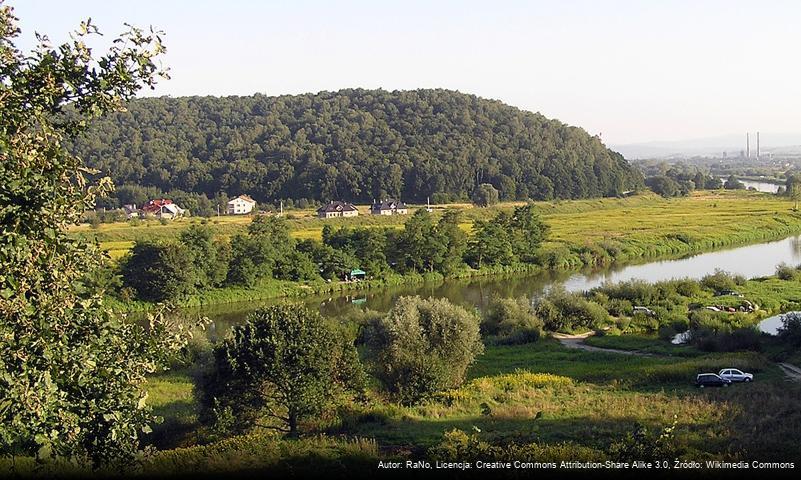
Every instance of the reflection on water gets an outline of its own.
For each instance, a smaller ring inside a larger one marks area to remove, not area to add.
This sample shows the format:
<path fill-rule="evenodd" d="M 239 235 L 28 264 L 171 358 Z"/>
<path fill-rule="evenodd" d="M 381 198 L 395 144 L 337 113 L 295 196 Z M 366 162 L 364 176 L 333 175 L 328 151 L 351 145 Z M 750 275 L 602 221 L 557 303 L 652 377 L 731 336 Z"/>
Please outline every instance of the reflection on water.
<path fill-rule="evenodd" d="M 515 297 L 524 296 L 533 298 L 555 285 L 563 285 L 568 291 L 583 291 L 599 286 L 606 282 L 617 282 L 634 279 L 642 279 L 650 282 L 687 277 L 696 279 L 720 269 L 752 278 L 774 274 L 776 265 L 783 263 L 794 265 L 801 263 L 801 237 L 797 236 L 776 241 L 691 256 L 678 259 L 652 262 L 635 265 L 616 265 L 603 269 L 585 271 L 580 273 L 546 272 L 538 275 L 483 278 L 464 280 L 451 280 L 434 284 L 419 284 L 372 291 L 304 297 L 301 301 L 311 308 L 319 309 L 323 315 L 336 318 L 345 318 L 360 309 L 367 308 L 379 311 L 388 311 L 399 296 L 418 295 L 425 297 L 446 298 L 455 303 L 470 308 L 483 309 L 494 296 Z M 271 301 L 237 304 L 206 308 L 201 312 L 213 320 L 213 325 L 209 329 L 209 336 L 213 339 L 221 338 L 233 325 L 242 322 L 248 313 L 260 306 L 277 303 L 285 300 L 277 299 Z"/>
<path fill-rule="evenodd" d="M 762 182 L 747 180 L 739 180 L 748 188 L 753 188 L 760 192 L 771 193 L 777 193 L 778 189 L 781 186 L 776 184 L 770 183 Z"/>

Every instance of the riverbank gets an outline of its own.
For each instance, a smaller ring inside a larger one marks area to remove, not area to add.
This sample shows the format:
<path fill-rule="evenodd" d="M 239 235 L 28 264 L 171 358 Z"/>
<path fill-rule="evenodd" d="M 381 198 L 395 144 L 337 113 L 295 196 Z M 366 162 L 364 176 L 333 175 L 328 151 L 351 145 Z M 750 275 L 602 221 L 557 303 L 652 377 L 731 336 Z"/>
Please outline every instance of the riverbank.
<path fill-rule="evenodd" d="M 448 279 L 461 279 L 510 275 L 534 275 L 548 270 L 566 272 L 588 267 L 592 268 L 665 259 L 783 238 L 801 232 L 801 214 L 792 211 L 789 203 L 774 196 L 750 192 L 697 192 L 691 197 L 665 200 L 652 194 L 623 199 L 605 199 L 536 203 L 543 218 L 551 228 L 550 238 L 542 247 L 538 265 L 526 264 L 493 267 L 476 270 L 465 267 Z M 315 282 L 299 283 L 269 279 L 249 288 L 231 287 L 210 289 L 176 302 L 178 307 L 196 307 L 344 292 L 373 291 L 395 286 L 423 284 L 441 284 L 445 279 L 439 274 L 392 274 L 380 278 L 359 282 Z M 514 204 L 505 204 L 489 209 L 481 209 L 460 205 L 468 222 L 462 227 L 469 231 L 472 227 L 471 219 L 488 217 L 500 210 L 512 208 Z M 160 238 L 162 226 L 174 236 L 180 223 L 148 227 L 128 227 L 128 235 L 138 230 L 147 234 L 159 232 L 154 238 Z M 116 309 L 129 311 L 146 310 L 154 305 L 145 302 L 109 300 Z M 404 218 L 397 216 L 384 219 L 368 217 L 359 221 L 368 225 L 401 227 Z M 307 220 L 288 219 L 293 236 L 310 237 Z M 246 227 L 245 219 L 236 216 L 225 225 Z M 357 219 L 343 219 L 343 224 L 355 226 Z M 315 226 L 340 223 L 316 220 Z M 217 224 L 215 233 L 224 237 L 228 235 L 219 232 L 222 226 Z"/>

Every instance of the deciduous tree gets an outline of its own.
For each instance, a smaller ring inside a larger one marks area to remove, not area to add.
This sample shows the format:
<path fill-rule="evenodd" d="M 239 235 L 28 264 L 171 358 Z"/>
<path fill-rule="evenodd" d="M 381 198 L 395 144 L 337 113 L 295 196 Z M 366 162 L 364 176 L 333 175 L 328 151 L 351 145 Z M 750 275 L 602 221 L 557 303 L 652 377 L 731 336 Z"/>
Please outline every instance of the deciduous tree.
<path fill-rule="evenodd" d="M 87 38 L 98 32 L 93 24 L 85 21 L 68 42 L 55 47 L 43 36 L 33 53 L 23 53 L 13 45 L 19 31 L 12 9 L 0 2 L 0 232 L 0 455 L 35 455 L 42 460 L 55 455 L 98 465 L 132 462 L 153 419 L 144 389 L 145 377 L 167 362 L 167 357 L 184 343 L 185 335 L 171 333 L 167 324 L 155 316 L 148 330 L 118 318 L 103 302 L 103 293 L 82 280 L 108 260 L 97 244 L 67 234 L 67 227 L 78 222 L 84 210 L 93 206 L 96 195 L 108 191 L 108 178 L 94 183 L 81 159 L 70 154 L 64 144 L 84 132 L 88 123 L 100 115 L 117 110 L 143 86 L 153 86 L 160 70 L 155 61 L 164 50 L 159 33 L 131 28 L 98 60 L 87 45 Z"/>

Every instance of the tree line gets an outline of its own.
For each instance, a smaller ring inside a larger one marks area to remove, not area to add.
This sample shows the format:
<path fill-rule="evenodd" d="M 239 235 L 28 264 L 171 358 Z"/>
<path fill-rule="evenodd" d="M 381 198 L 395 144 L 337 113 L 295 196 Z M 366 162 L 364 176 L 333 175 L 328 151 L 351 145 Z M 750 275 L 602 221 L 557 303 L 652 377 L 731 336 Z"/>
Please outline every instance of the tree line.
<path fill-rule="evenodd" d="M 206 224 L 195 224 L 182 231 L 176 241 L 137 241 L 117 267 L 123 287 L 123 297 L 134 297 L 148 301 L 159 301 L 184 296 L 207 288 L 226 286 L 253 286 L 266 279 L 295 281 L 346 280 L 354 269 L 361 269 L 371 278 L 381 278 L 389 274 L 436 273 L 446 276 L 452 275 L 468 266 L 477 269 L 488 266 L 538 263 L 538 248 L 547 235 L 548 229 L 532 205 L 517 206 L 512 213 L 500 212 L 490 221 L 476 221 L 469 237 L 460 227 L 460 213 L 455 210 L 448 210 L 438 219 L 424 209 L 417 210 L 404 224 L 403 229 L 381 228 L 357 228 L 324 226 L 321 241 L 307 239 L 298 241 L 291 237 L 288 223 L 281 217 L 256 215 L 245 233 L 236 234 L 228 241 L 214 238 L 212 231 Z"/>
<path fill-rule="evenodd" d="M 664 174 L 647 177 L 645 181 L 646 186 L 656 193 L 664 197 L 688 196 L 692 190 L 716 190 L 720 189 L 735 190 L 746 189 L 745 185 L 737 179 L 734 175 L 730 175 L 725 181 L 694 168 L 687 168 L 683 165 L 669 168 Z"/>
<path fill-rule="evenodd" d="M 606 148 L 598 137 L 588 135 L 584 130 L 494 101 L 443 89 L 404 91 L 349 89 L 336 92 L 277 96 L 152 98 L 129 101 L 125 112 L 114 113 L 95 121 L 88 132 L 72 142 L 72 151 L 102 173 L 110 175 L 116 185 L 152 187 L 162 192 L 180 192 L 200 194 L 210 201 L 221 193 L 232 196 L 244 193 L 265 204 L 285 199 L 369 201 L 390 196 L 423 203 L 428 197 L 438 203 L 469 198 L 480 184 L 491 184 L 498 190 L 501 200 L 540 200 L 612 196 L 642 187 L 642 175 L 619 154 Z"/>

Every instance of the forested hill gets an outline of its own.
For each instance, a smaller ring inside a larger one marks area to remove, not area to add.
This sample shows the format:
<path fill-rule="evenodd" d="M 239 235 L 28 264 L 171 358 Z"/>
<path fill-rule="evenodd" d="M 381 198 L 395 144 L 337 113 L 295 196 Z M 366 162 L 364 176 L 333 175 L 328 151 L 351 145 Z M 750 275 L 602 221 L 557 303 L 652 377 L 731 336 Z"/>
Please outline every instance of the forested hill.
<path fill-rule="evenodd" d="M 97 122 L 87 136 L 76 141 L 72 148 L 94 167 L 110 175 L 117 185 L 132 184 L 157 187 L 164 191 L 179 190 L 212 195 L 222 191 L 234 196 L 245 192 L 260 201 L 300 199 L 365 201 L 390 196 L 409 201 L 424 201 L 428 195 L 443 200 L 469 197 L 478 183 L 492 183 L 500 192 L 501 199 L 537 199 L 611 196 L 642 185 L 641 175 L 618 154 L 607 149 L 598 138 L 588 135 L 584 130 L 494 101 L 447 90 L 388 91 L 361 89 L 288 96 L 149 98 L 130 102 L 127 112 L 110 115 Z"/>

